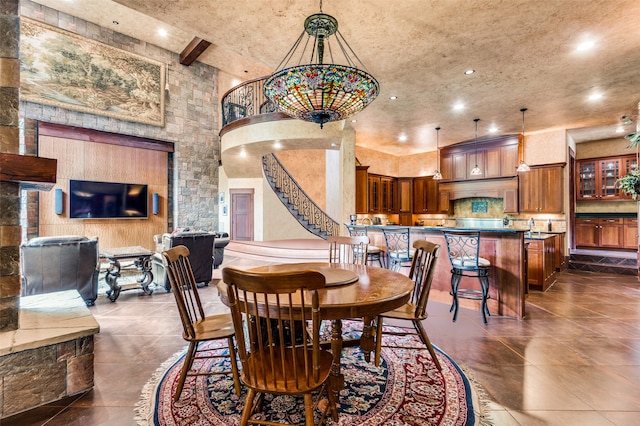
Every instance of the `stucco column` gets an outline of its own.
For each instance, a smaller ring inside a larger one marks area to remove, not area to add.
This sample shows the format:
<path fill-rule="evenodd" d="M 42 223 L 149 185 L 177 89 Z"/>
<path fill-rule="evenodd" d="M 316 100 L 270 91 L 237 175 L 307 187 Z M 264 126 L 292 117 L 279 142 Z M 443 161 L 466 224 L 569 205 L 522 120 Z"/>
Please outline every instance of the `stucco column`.
<path fill-rule="evenodd" d="M 20 81 L 19 68 L 19 0 L 1 0 L 0 5 L 0 71 L 0 153 L 19 154 L 19 85 Z M 0 181 L 0 331 L 9 331 L 18 329 L 19 296 L 20 292 L 19 247 L 21 238 L 20 219 L 20 184 L 15 182 L 8 182 Z"/>

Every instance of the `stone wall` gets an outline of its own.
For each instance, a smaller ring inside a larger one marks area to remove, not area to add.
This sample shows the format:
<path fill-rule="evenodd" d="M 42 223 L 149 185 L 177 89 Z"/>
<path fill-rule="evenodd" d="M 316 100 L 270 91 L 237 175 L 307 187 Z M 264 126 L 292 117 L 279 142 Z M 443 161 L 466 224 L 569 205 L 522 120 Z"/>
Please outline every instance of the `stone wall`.
<path fill-rule="evenodd" d="M 161 127 L 131 122 L 27 102 L 20 102 L 21 117 L 26 118 L 166 141 L 175 142 L 175 153 L 173 157 L 172 192 L 169 197 L 169 205 L 172 210 L 169 216 L 169 228 L 180 227 L 202 228 L 212 230 L 218 230 L 218 166 L 220 155 L 218 132 L 220 128 L 217 76 L 219 71 L 215 68 L 196 61 L 189 67 L 179 64 L 179 55 L 147 43 L 54 10 L 28 0 L 22 0 L 20 8 L 20 14 L 100 42 L 158 61 L 169 64 L 168 83 L 165 104 L 165 126 Z"/>
<path fill-rule="evenodd" d="M 94 347 L 93 336 L 86 336 L 81 338 L 6 355 L 0 357 L 0 418 L 7 417 L 41 405 L 90 390 L 93 386 L 94 370 Z"/>
<path fill-rule="evenodd" d="M 3 0 L 0 4 L 0 69 L 0 154 L 19 154 L 19 116 L 18 112 L 19 90 L 19 33 L 18 0 Z M 18 310 L 20 290 L 19 267 L 20 221 L 20 191 L 19 183 L 0 180 L 0 332 L 18 329 Z"/>

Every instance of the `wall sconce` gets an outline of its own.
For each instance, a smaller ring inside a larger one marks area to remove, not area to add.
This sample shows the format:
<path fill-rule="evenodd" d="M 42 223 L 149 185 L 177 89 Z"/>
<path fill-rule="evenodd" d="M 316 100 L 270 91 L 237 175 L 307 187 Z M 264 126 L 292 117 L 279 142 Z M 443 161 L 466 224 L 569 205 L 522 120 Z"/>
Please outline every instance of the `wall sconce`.
<path fill-rule="evenodd" d="M 152 212 L 154 215 L 158 215 L 159 213 L 159 194 L 157 193 L 153 193 L 152 196 Z"/>
<path fill-rule="evenodd" d="M 219 195 L 219 203 L 222 204 L 225 202 L 225 194 L 224 192 L 220 192 Z"/>
<path fill-rule="evenodd" d="M 59 215 L 63 214 L 63 190 L 59 188 L 55 189 L 55 196 L 54 194 L 55 199 L 54 203 L 55 207 L 55 214 Z"/>

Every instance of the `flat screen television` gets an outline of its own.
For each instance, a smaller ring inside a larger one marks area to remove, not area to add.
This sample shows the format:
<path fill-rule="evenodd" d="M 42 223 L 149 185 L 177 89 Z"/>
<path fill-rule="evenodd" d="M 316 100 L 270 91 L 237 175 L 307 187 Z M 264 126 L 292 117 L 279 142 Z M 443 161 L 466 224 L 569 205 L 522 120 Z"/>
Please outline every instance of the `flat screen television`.
<path fill-rule="evenodd" d="M 70 180 L 69 199 L 69 212 L 70 218 L 100 219 L 123 218 L 148 218 L 148 185 L 123 183 Z"/>

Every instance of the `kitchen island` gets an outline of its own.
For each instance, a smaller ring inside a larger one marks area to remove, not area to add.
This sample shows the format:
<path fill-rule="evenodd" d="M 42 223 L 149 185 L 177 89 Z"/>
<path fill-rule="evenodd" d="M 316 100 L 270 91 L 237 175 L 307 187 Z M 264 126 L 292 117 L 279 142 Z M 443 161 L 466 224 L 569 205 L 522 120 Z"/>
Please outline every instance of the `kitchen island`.
<path fill-rule="evenodd" d="M 410 227 L 410 245 L 413 241 L 422 239 L 436 243 L 441 246 L 440 258 L 437 263 L 432 285 L 431 299 L 451 304 L 451 297 L 449 293 L 451 288 L 451 267 L 448 257 L 443 231 L 480 231 L 480 256 L 485 258 L 491 262 L 490 282 L 488 307 L 492 314 L 521 319 L 525 317 L 526 278 L 525 245 L 525 236 L 528 230 L 524 230 L 505 228 L 485 228 L 426 226 L 416 226 Z M 385 249 L 385 243 L 382 228 L 404 228 L 397 226 L 382 226 L 372 225 L 366 227 L 372 244 Z M 479 301 L 465 299 L 460 301 L 462 306 L 479 310 L 481 305 Z M 479 281 L 475 278 L 463 277 L 463 285 L 480 289 Z"/>

